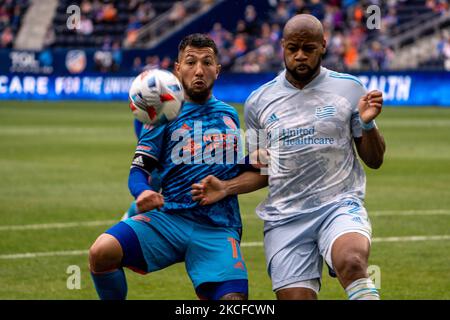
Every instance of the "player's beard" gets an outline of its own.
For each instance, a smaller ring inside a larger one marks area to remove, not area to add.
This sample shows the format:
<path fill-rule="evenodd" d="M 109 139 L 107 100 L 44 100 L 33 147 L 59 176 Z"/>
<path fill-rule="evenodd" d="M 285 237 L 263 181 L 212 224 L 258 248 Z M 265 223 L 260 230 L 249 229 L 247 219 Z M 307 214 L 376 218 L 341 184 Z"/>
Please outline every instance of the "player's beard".
<path fill-rule="evenodd" d="M 284 60 L 287 72 L 296 80 L 300 82 L 308 82 L 312 80 L 312 79 L 316 74 L 321 65 L 322 61 L 322 60 L 321 56 L 318 60 L 317 65 L 312 68 L 308 66 L 306 66 L 308 70 L 308 72 L 304 74 L 300 75 L 296 72 L 295 68 L 293 69 L 289 68 L 287 63 L 286 62 L 286 58 L 284 58 Z"/>
<path fill-rule="evenodd" d="M 182 80 L 183 87 L 185 92 L 185 94 L 189 99 L 190 100 L 196 103 L 201 104 L 205 103 L 209 97 L 211 93 L 213 85 L 213 83 L 208 86 L 202 90 L 200 91 L 195 90 Z"/>

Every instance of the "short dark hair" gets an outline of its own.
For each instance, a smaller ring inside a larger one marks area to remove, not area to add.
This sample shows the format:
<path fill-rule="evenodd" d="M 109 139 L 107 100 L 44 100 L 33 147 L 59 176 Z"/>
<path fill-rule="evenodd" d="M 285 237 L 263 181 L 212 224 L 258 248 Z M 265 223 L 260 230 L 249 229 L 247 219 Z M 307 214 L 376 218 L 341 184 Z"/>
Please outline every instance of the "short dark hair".
<path fill-rule="evenodd" d="M 179 53 L 180 53 L 185 50 L 186 47 L 189 46 L 197 48 L 212 48 L 216 57 L 218 56 L 218 51 L 217 47 L 215 43 L 208 35 L 199 33 L 194 33 L 196 34 L 191 34 L 183 38 L 179 44 L 178 49 Z"/>

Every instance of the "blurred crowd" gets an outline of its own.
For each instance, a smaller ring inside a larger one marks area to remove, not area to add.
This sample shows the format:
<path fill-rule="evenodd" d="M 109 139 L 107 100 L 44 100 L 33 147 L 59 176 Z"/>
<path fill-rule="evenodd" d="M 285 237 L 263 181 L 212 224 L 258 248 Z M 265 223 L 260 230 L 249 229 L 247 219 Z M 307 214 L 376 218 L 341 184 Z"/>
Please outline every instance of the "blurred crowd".
<path fill-rule="evenodd" d="M 94 46 L 105 48 L 111 48 L 117 46 L 122 47 L 123 33 L 123 29 L 125 29 L 125 37 L 131 41 L 136 37 L 137 30 L 147 23 L 156 16 L 156 12 L 153 7 L 151 2 L 142 0 L 131 0 L 126 2 L 122 2 L 99 0 L 82 0 L 79 4 L 81 12 L 80 23 L 79 27 L 75 31 L 78 37 L 78 42 L 83 42 L 100 33 L 102 42 L 96 42 Z M 54 28 L 50 26 L 46 39 L 53 39 L 53 41 L 47 41 L 46 46 L 51 46 L 55 38 L 54 32 Z"/>
<path fill-rule="evenodd" d="M 282 35 L 282 29 L 287 20 L 298 13 L 308 13 L 314 15 L 323 23 L 325 37 L 327 41 L 327 52 L 324 58 L 324 65 L 337 70 L 376 70 L 389 69 L 395 54 L 389 44 L 391 33 L 401 22 L 397 10 L 399 5 L 405 5 L 410 0 L 268 0 L 271 7 L 270 12 L 259 13 L 253 5 L 246 6 L 243 19 L 239 20 L 233 28 L 226 29 L 219 22 L 215 23 L 209 33 L 219 47 L 222 69 L 238 72 L 255 73 L 280 70 L 284 64 L 280 42 Z M 53 23 L 49 28 L 45 37 L 45 47 L 56 46 L 71 47 L 75 46 L 99 48 L 94 59 L 99 71 L 114 71 L 122 62 L 122 50 L 124 41 L 129 44 L 135 43 L 140 29 L 161 14 L 160 2 L 144 0 L 119 1 L 115 0 L 75 0 L 81 10 L 80 28 L 72 31 L 68 30 L 64 24 Z M 12 47 L 26 9 L 30 5 L 30 0 L 0 0 L 0 48 L 8 48 Z M 168 27 L 178 24 L 189 16 L 190 12 L 183 1 L 166 1 Z M 153 67 L 172 68 L 174 61 L 169 57 L 148 56 L 144 58 L 138 57 L 133 61 L 133 70 L 140 71 Z M 366 24 L 367 18 L 365 8 L 374 3 L 381 8 L 381 28 L 369 29 Z M 449 0 L 423 0 L 424 8 L 430 12 L 443 13 L 449 11 Z M 443 34 L 437 50 L 441 59 L 447 61 L 450 71 L 450 41 L 447 34 Z M 65 9 L 70 0 L 60 0 L 61 14 L 66 19 Z M 202 0 L 197 3 L 202 8 L 206 8 L 217 0 Z"/>
<path fill-rule="evenodd" d="M 447 29 L 441 33 L 441 35 L 437 45 L 437 52 L 439 61 L 441 61 L 444 66 L 445 70 L 450 71 L 450 33 Z"/>
<path fill-rule="evenodd" d="M 133 61 L 133 64 L 132 71 L 136 73 L 139 73 L 146 70 L 150 69 L 159 68 L 168 70 L 172 70 L 174 66 L 174 62 L 170 57 L 166 56 L 161 59 L 159 56 L 155 55 L 151 55 L 143 59 L 140 57 L 135 57 Z"/>
<path fill-rule="evenodd" d="M 238 21 L 235 27 L 229 30 L 225 29 L 220 23 L 215 23 L 209 34 L 216 43 L 220 49 L 220 60 L 223 70 L 229 70 L 237 72 L 252 73 L 280 70 L 283 65 L 283 59 L 280 43 L 283 25 L 293 16 L 300 13 L 308 13 L 314 15 L 323 23 L 325 37 L 327 41 L 327 53 L 324 58 L 324 65 L 337 70 L 362 70 L 366 69 L 375 70 L 389 69 L 394 55 L 393 50 L 388 46 L 389 31 L 398 24 L 397 5 L 406 0 L 365 0 L 361 1 L 343 0 L 269 0 L 272 8 L 268 14 L 262 19 L 253 5 L 248 5 L 245 10 L 244 18 Z M 367 18 L 364 11 L 370 4 L 377 4 L 382 10 L 380 28 L 371 30 L 366 27 Z M 426 7 L 436 12 L 445 12 L 448 8 L 448 0 L 426 0 Z M 149 65 L 173 65 L 169 58 L 148 57 L 147 62 L 136 61 L 136 65 L 140 65 L 144 68 Z"/>
<path fill-rule="evenodd" d="M 139 0 L 131 0 L 128 5 L 130 11 L 135 12 L 130 15 L 128 23 L 126 30 L 125 38 L 128 43 L 132 44 L 136 41 L 139 29 L 146 24 L 151 20 L 156 17 L 156 11 L 152 6 L 151 2 L 147 2 Z"/>
<path fill-rule="evenodd" d="M 341 70 L 361 69 L 364 65 L 374 70 L 388 68 L 392 57 L 392 50 L 380 41 L 373 41 L 365 51 L 363 47 L 369 36 L 363 9 L 366 4 L 362 2 L 354 3 L 350 1 L 330 0 L 325 1 L 315 0 L 306 1 L 302 0 L 292 1 L 272 1 L 273 9 L 269 16 L 269 20 L 263 22 L 259 20 L 256 12 L 252 6 L 247 7 L 244 20 L 239 21 L 235 32 L 229 32 L 221 29 L 221 25 L 216 25 L 211 34 L 218 43 L 223 43 L 222 58 L 222 64 L 231 67 L 233 71 L 252 72 L 262 72 L 281 68 L 283 62 L 280 42 L 283 24 L 293 16 L 299 13 L 308 13 L 313 15 L 323 22 L 325 37 L 328 44 L 327 53 L 325 60 L 328 67 Z M 387 14 L 383 15 L 381 30 L 378 31 L 382 34 L 397 22 L 395 7 L 396 1 L 388 1 Z"/>
<path fill-rule="evenodd" d="M 23 15 L 25 11 L 29 4 L 29 0 L 0 0 L 0 48 L 11 48 L 20 26 L 22 21 Z"/>
<path fill-rule="evenodd" d="M 449 8 L 449 1 L 447 0 L 426 0 L 426 7 L 437 13 L 442 13 L 446 12 Z"/>
<path fill-rule="evenodd" d="M 339 70 L 362 70 L 366 69 L 375 70 L 389 69 L 394 56 L 394 53 L 388 42 L 390 31 L 398 25 L 397 5 L 403 4 L 406 0 L 365 0 L 361 1 L 345 0 L 270 0 L 273 8 L 269 14 L 269 19 L 260 19 L 255 9 L 250 4 L 245 11 L 245 18 L 237 23 L 235 30 L 224 30 L 220 24 L 216 24 L 210 34 L 221 47 L 221 62 L 225 69 L 230 69 L 237 72 L 260 72 L 278 70 L 282 67 L 283 61 L 280 43 L 282 28 L 288 19 L 299 13 L 308 13 L 313 15 L 323 22 L 325 36 L 327 43 L 327 53 L 324 59 L 324 64 L 328 67 Z M 380 28 L 370 30 L 366 25 L 367 19 L 364 9 L 373 3 L 381 7 L 381 20 Z M 427 8 L 436 13 L 443 13 L 449 10 L 448 0 L 427 0 L 425 4 Z"/>

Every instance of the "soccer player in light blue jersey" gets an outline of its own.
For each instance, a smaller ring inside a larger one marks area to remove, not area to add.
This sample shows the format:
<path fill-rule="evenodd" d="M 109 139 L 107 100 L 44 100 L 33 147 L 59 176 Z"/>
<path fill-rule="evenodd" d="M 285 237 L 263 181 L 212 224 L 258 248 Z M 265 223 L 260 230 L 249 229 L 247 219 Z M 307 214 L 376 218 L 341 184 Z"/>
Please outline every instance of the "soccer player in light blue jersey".
<path fill-rule="evenodd" d="M 267 267 L 277 299 L 316 299 L 320 288 L 323 259 L 335 274 L 350 299 L 379 300 L 379 294 L 367 272 L 371 238 L 371 225 L 364 204 L 366 176 L 357 156 L 369 167 L 375 169 L 381 167 L 385 150 L 385 143 L 374 121 L 381 111 L 383 101 L 381 91 L 367 92 L 359 80 L 353 76 L 331 71 L 321 66 L 321 58 L 327 48 L 320 21 L 311 15 L 301 14 L 290 19 L 284 27 L 282 44 L 286 69 L 272 81 L 262 86 L 250 95 L 245 104 L 245 118 L 247 130 L 262 130 L 268 135 L 267 143 L 256 148 L 265 149 L 269 154 L 268 178 L 253 172 L 246 172 L 236 178 L 226 181 L 210 176 L 193 185 L 193 199 L 207 206 L 225 196 L 253 191 L 268 183 L 269 190 L 267 198 L 256 208 L 256 212 L 264 221 L 264 243 Z"/>
<path fill-rule="evenodd" d="M 197 294 L 201 299 L 212 299 L 245 300 L 248 295 L 247 270 L 239 248 L 242 227 L 237 196 L 228 197 L 208 206 L 201 206 L 191 198 L 191 184 L 213 174 L 223 180 L 234 179 L 242 170 L 243 166 L 238 165 L 238 151 L 235 144 L 224 144 L 224 136 L 238 134 L 239 122 L 237 110 L 212 96 L 212 88 L 220 70 L 216 45 L 208 36 L 196 34 L 185 37 L 180 43 L 176 72 L 184 87 L 185 101 L 180 115 L 174 121 L 155 127 L 144 128 L 139 140 L 130 171 L 129 188 L 134 197 L 140 214 L 117 224 L 98 237 L 89 250 L 89 261 L 92 278 L 100 299 L 126 299 L 127 287 L 123 266 L 143 274 L 160 270 L 176 263 L 183 262 Z M 157 167 L 161 176 L 162 191 L 152 190 L 147 177 Z M 234 155 L 232 163 L 218 161 L 228 157 L 230 153 Z M 200 132 L 200 139 L 194 137 Z"/>

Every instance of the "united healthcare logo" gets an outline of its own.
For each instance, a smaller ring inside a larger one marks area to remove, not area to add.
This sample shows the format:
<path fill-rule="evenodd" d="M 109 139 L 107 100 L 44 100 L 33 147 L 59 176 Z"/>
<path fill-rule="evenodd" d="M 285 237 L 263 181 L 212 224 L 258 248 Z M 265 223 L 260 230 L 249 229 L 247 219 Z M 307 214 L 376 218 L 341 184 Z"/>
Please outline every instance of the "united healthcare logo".
<path fill-rule="evenodd" d="M 334 116 L 336 113 L 336 108 L 333 106 L 326 106 L 322 107 L 317 107 L 315 112 L 315 116 L 320 119 L 328 118 Z"/>

